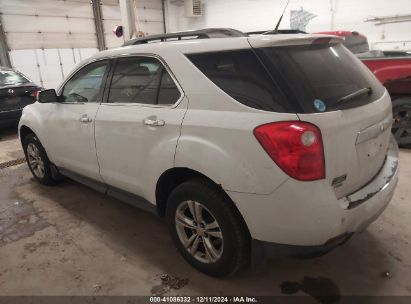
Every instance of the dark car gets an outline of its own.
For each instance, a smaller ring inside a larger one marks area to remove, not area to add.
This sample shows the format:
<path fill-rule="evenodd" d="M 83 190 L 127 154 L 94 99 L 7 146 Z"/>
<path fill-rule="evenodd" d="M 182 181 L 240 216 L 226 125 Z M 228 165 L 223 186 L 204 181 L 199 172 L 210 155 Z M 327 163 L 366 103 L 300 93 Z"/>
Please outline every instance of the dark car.
<path fill-rule="evenodd" d="M 17 124 L 20 118 L 22 110 L 25 106 L 34 102 L 37 94 L 41 89 L 41 88 L 19 72 L 11 68 L 0 67 L 0 128 L 7 126 L 12 126 Z"/>

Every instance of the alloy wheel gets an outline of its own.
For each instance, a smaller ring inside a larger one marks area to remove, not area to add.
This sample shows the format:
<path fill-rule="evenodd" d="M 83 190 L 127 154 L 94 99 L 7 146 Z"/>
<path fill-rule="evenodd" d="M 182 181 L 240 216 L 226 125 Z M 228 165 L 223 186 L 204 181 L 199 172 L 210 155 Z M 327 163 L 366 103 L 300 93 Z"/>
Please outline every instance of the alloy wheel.
<path fill-rule="evenodd" d="M 211 212 L 202 204 L 196 201 L 187 200 L 189 201 L 183 201 L 178 207 L 175 214 L 175 225 L 178 236 L 185 249 L 198 261 L 209 264 L 217 262 L 221 257 L 223 250 L 223 236 L 222 231 L 217 221 Z"/>
<path fill-rule="evenodd" d="M 30 167 L 34 173 L 36 177 L 40 178 L 44 178 L 45 172 L 44 162 L 41 157 L 40 154 L 39 150 L 35 144 L 31 143 L 29 143 L 27 147 L 27 152 L 28 162 Z"/>

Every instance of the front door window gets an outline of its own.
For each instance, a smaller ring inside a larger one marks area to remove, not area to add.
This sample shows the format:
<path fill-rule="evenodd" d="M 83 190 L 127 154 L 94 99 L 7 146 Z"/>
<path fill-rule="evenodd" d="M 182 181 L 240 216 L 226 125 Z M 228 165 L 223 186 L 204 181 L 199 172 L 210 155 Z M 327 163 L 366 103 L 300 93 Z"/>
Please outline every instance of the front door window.
<path fill-rule="evenodd" d="M 100 92 L 103 80 L 107 67 L 108 61 L 100 61 L 88 65 L 76 73 L 65 85 L 61 95 L 62 102 L 74 103 L 78 103 L 99 102 Z"/>

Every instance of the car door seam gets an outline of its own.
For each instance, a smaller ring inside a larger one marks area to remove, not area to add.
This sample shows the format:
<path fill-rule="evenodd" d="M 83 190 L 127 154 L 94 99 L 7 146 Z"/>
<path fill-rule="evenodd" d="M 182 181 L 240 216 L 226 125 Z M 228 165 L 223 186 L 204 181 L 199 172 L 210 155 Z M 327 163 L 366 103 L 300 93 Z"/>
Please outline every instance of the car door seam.
<path fill-rule="evenodd" d="M 99 111 L 101 107 L 101 103 L 99 103 L 93 119 L 93 128 L 94 144 L 95 148 L 96 160 L 97 162 L 99 175 L 104 184 L 107 184 L 104 179 L 101 173 L 101 168 L 98 155 L 97 146 L 96 128 L 96 119 Z"/>
<path fill-rule="evenodd" d="M 176 143 L 174 152 L 173 163 L 173 167 L 175 167 L 176 159 L 177 150 L 180 137 L 181 137 L 182 131 L 183 123 L 185 119 L 185 117 L 188 111 L 189 105 L 189 98 L 185 95 L 183 99 L 185 98 L 187 101 L 187 103 L 183 117 L 180 124 L 179 133 Z"/>

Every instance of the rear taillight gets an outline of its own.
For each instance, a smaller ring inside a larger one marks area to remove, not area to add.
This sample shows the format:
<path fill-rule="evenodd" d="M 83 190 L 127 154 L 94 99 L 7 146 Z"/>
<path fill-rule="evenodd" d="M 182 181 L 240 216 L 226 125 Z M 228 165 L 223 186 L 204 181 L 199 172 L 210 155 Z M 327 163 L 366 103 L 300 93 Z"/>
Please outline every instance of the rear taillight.
<path fill-rule="evenodd" d="M 41 90 L 35 90 L 31 92 L 30 95 L 32 97 L 36 98 L 37 100 L 38 95 L 40 91 Z"/>
<path fill-rule="evenodd" d="M 254 129 L 254 135 L 268 154 L 283 171 L 293 178 L 303 181 L 311 181 L 325 178 L 325 170 L 323 144 L 320 130 L 314 125 L 306 122 L 296 121 L 281 122 L 271 123 L 259 126 Z"/>

